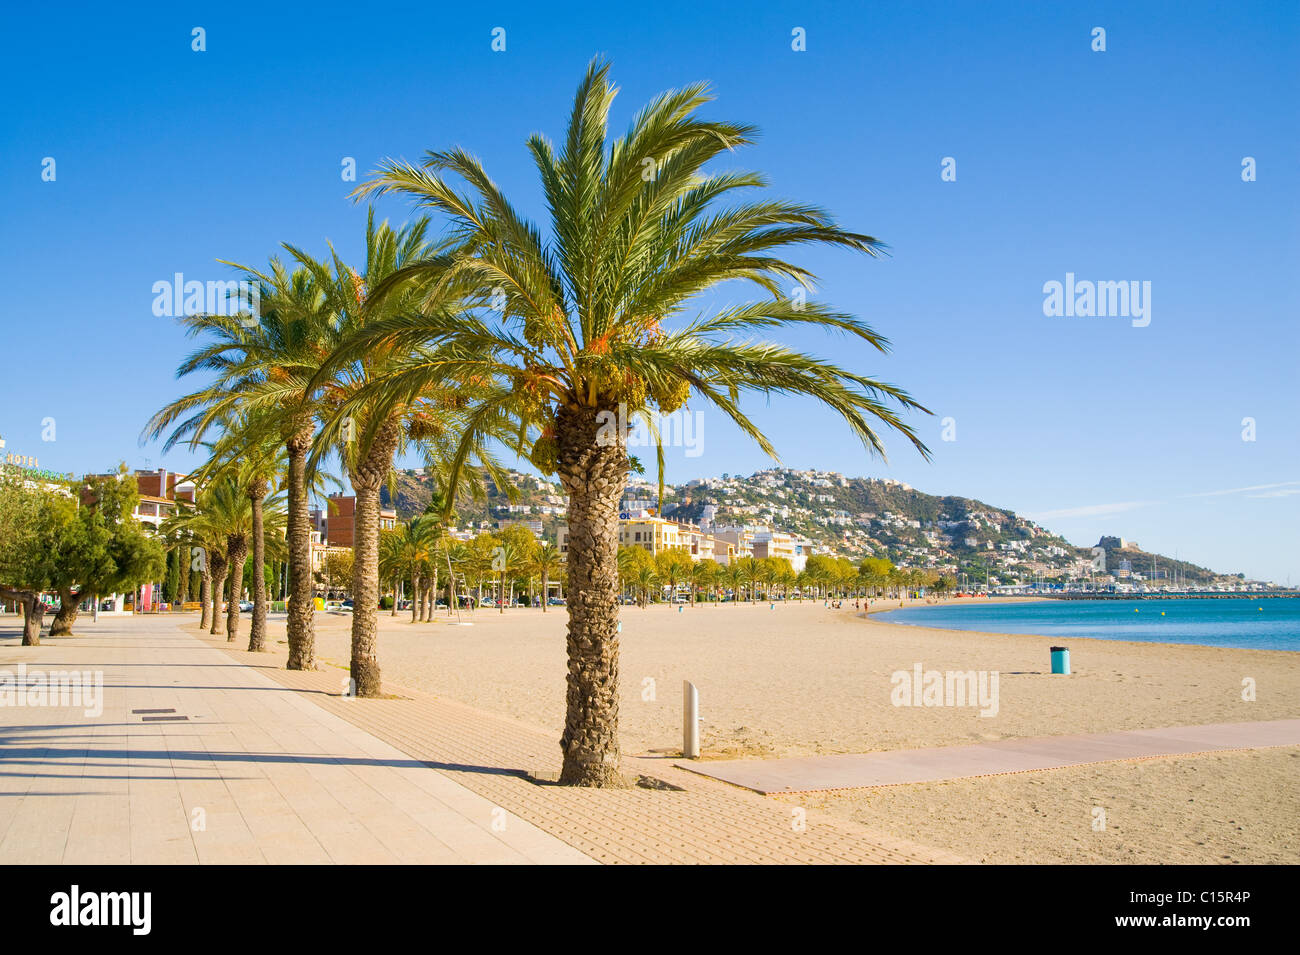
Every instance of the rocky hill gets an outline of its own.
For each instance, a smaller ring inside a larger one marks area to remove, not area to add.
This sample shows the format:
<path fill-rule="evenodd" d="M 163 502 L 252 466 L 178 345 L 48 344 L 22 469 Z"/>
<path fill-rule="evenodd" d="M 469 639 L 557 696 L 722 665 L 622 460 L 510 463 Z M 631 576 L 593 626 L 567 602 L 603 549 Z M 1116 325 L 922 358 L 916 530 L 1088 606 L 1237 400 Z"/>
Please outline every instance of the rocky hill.
<path fill-rule="evenodd" d="M 807 538 L 822 550 L 854 559 L 870 556 L 886 557 L 899 565 L 969 575 L 971 579 L 993 583 L 1063 578 L 1203 585 L 1238 578 L 1139 549 L 1134 542 L 1104 536 L 1095 547 L 1077 548 L 1061 537 L 1010 510 L 965 497 L 929 495 L 897 481 L 805 469 L 773 468 L 747 476 L 729 475 L 665 488 L 663 516 L 693 523 L 766 526 Z M 511 470 L 513 501 L 505 488 L 489 487 L 486 502 L 460 501 L 456 509 L 458 526 L 492 529 L 507 521 L 527 521 L 546 538 L 554 539 L 556 527 L 564 520 L 564 498 L 557 482 Z M 431 498 L 431 483 L 421 471 L 399 472 L 394 500 L 401 519 L 423 512 Z M 626 507 L 657 506 L 657 489 L 652 481 L 633 475 L 625 499 Z"/>

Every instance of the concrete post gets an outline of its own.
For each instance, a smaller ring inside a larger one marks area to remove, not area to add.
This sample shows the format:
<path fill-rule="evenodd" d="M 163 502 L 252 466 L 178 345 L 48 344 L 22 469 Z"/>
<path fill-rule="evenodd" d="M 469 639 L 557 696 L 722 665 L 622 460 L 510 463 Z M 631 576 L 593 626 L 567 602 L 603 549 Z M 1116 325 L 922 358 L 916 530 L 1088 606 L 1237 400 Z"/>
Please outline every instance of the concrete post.
<path fill-rule="evenodd" d="M 687 758 L 698 758 L 700 753 L 699 740 L 698 690 L 690 681 L 684 681 L 683 744 L 683 755 Z"/>

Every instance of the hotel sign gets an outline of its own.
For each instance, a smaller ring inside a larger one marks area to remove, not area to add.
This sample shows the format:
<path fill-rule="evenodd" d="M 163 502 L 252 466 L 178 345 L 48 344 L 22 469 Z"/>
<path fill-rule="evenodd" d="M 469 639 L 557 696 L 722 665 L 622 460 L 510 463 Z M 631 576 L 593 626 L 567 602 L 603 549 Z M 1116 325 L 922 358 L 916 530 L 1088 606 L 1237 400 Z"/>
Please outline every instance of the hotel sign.
<path fill-rule="evenodd" d="M 11 468 L 19 468 L 23 470 L 24 477 L 61 482 L 74 479 L 74 475 L 70 473 L 65 474 L 38 468 L 38 458 L 33 456 L 11 453 L 6 453 L 3 460 L 3 466 Z"/>

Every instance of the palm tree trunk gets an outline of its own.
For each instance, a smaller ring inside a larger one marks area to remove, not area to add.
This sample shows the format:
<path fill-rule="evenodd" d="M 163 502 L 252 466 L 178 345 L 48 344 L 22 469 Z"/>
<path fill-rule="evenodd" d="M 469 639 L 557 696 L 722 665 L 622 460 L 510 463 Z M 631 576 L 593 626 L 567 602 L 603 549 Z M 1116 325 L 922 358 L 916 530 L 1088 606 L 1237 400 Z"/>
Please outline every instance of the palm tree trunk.
<path fill-rule="evenodd" d="M 212 610 L 210 599 L 212 583 L 211 571 L 206 562 L 201 573 L 199 599 L 201 606 L 201 619 L 200 630 L 207 630 L 211 626 Z"/>
<path fill-rule="evenodd" d="M 306 463 L 314 436 L 314 429 L 309 425 L 301 429 L 285 442 L 289 460 L 288 471 L 287 533 L 289 553 L 289 587 L 286 630 L 289 652 L 286 667 L 291 670 L 315 670 L 314 609 L 311 558 L 311 531 L 308 510 Z"/>
<path fill-rule="evenodd" d="M 372 697 L 381 694 L 381 676 L 377 658 L 378 549 L 379 529 L 380 489 L 392 465 L 392 459 L 400 434 L 397 421 L 389 421 L 384 424 L 374 436 L 364 462 L 350 476 L 356 499 L 354 518 L 354 562 L 352 595 L 354 600 L 351 637 L 351 670 L 355 696 Z"/>
<path fill-rule="evenodd" d="M 265 548 L 263 503 L 268 490 L 266 480 L 255 480 L 248 486 L 252 512 L 252 541 L 253 609 L 248 650 L 252 652 L 259 652 L 264 649 L 267 614 L 267 593 L 265 579 Z"/>
<path fill-rule="evenodd" d="M 240 626 L 240 600 L 248 549 L 248 543 L 243 534 L 228 537 L 229 587 L 230 593 L 227 608 L 227 639 L 230 643 L 236 640 Z"/>
<path fill-rule="evenodd" d="M 354 479 L 353 484 L 356 500 L 354 516 L 354 564 L 352 588 L 353 606 L 351 637 L 351 670 L 355 695 L 360 697 L 377 696 L 382 691 L 376 651 L 377 623 L 375 608 L 377 597 L 377 551 L 379 493 L 377 487 Z"/>
<path fill-rule="evenodd" d="M 600 787 L 626 786 L 619 767 L 618 574 L 618 508 L 629 468 L 626 450 L 621 444 L 598 441 L 597 408 L 575 409 L 564 407 L 557 412 L 557 473 L 569 496 L 569 608 L 567 638 L 566 722 L 560 743 L 563 754 L 561 784 Z"/>
<path fill-rule="evenodd" d="M 210 556 L 210 560 L 212 584 L 211 592 L 212 602 L 212 612 L 211 623 L 209 632 L 214 635 L 222 633 L 224 629 L 224 619 L 221 612 L 221 603 L 224 592 L 227 573 L 227 560 L 224 554 L 214 551 Z"/>
<path fill-rule="evenodd" d="M 420 602 L 420 592 L 418 575 L 413 566 L 412 571 L 412 592 L 411 615 L 411 623 L 414 624 L 418 622 L 419 618 L 419 614 L 422 609 Z"/>
<path fill-rule="evenodd" d="M 541 578 L 542 600 L 542 609 L 543 613 L 547 612 L 549 596 L 549 580 L 546 571 L 543 571 Z"/>

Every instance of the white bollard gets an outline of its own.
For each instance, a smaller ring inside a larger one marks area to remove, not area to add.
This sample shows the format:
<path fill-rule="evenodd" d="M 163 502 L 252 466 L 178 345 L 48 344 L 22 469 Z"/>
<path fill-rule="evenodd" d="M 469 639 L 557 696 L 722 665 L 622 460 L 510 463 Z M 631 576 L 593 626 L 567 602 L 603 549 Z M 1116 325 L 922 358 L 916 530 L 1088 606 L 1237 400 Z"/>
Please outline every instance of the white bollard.
<path fill-rule="evenodd" d="M 698 705 L 698 690 L 690 681 L 684 681 L 683 746 L 683 757 L 695 759 L 699 757 L 699 728 Z"/>

